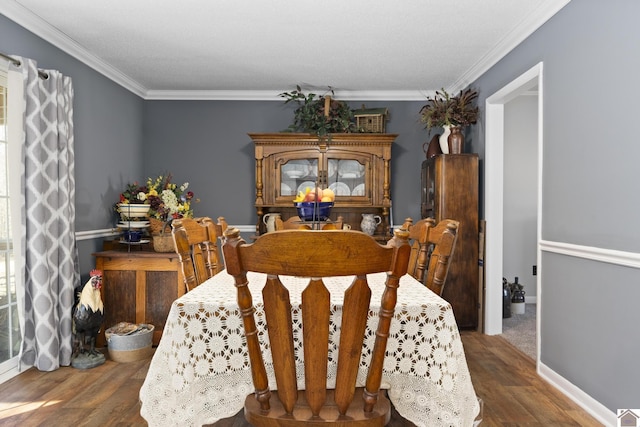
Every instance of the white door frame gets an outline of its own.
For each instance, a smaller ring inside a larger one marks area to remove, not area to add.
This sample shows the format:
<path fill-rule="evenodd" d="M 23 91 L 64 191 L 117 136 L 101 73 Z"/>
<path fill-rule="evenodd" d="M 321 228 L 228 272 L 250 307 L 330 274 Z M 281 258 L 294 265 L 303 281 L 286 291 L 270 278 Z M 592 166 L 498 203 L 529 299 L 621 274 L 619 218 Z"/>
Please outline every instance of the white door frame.
<path fill-rule="evenodd" d="M 540 280 L 541 266 L 540 259 L 542 171 L 543 127 L 543 63 L 540 62 L 486 99 L 485 103 L 486 115 L 484 174 L 484 203 L 486 224 L 485 237 L 485 274 L 486 278 L 484 332 L 489 335 L 502 334 L 502 291 L 503 263 L 503 190 L 504 166 L 504 105 L 518 96 L 536 87 L 538 88 L 538 184 L 537 246 L 536 253 L 538 270 L 536 278 L 537 286 L 537 321 L 539 327 L 541 292 Z"/>

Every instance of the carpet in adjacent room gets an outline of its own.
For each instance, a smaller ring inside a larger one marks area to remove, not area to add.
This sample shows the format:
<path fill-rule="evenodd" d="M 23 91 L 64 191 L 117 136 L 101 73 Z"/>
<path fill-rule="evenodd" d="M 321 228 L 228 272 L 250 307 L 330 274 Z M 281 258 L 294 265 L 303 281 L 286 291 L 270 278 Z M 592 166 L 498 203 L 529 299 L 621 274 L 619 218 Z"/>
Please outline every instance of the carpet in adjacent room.
<path fill-rule="evenodd" d="M 537 360 L 536 343 L 536 304 L 525 304 L 525 314 L 512 314 L 510 318 L 503 318 L 503 331 L 502 336 L 513 345 L 533 359 Z"/>

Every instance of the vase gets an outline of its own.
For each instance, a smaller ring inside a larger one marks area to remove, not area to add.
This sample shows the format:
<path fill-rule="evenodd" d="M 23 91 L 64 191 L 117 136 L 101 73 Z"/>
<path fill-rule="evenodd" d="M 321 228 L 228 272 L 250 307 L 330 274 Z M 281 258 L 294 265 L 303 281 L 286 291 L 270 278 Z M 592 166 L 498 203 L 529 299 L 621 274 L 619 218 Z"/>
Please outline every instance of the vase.
<path fill-rule="evenodd" d="M 444 125 L 443 128 L 444 129 L 443 133 L 439 138 L 439 142 L 440 148 L 443 154 L 449 154 L 449 151 L 448 138 L 451 132 L 451 126 L 449 125 Z"/>
<path fill-rule="evenodd" d="M 448 145 L 450 154 L 461 154 L 464 144 L 464 136 L 461 130 L 461 126 L 452 126 L 450 135 L 448 137 Z"/>
<path fill-rule="evenodd" d="M 375 234 L 375 230 L 382 220 L 379 215 L 369 214 L 362 214 L 362 220 L 360 225 L 361 231 L 371 236 Z"/>
<path fill-rule="evenodd" d="M 439 154 L 443 154 L 439 144 L 439 136 L 437 133 L 430 141 L 429 143 L 424 142 L 423 146 L 423 150 L 425 151 L 426 158 L 429 159 L 434 157 Z M 426 150 L 425 148 L 426 145 Z"/>
<path fill-rule="evenodd" d="M 271 232 L 276 231 L 276 224 L 277 220 L 281 218 L 281 213 L 277 213 L 273 212 L 275 213 L 269 213 L 264 215 L 263 218 L 263 223 L 265 224 L 267 232 Z"/>

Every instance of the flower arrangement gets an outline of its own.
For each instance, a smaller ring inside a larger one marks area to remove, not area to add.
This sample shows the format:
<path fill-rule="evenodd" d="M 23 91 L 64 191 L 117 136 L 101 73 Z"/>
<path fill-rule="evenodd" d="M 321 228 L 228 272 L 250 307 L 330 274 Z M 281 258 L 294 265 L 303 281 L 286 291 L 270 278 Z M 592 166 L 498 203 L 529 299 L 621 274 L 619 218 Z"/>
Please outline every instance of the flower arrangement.
<path fill-rule="evenodd" d="M 422 122 L 426 123 L 426 128 L 429 129 L 436 127 L 451 126 L 465 126 L 476 123 L 480 109 L 474 104 L 479 94 L 469 88 L 464 91 L 460 91 L 459 95 L 451 97 L 444 89 L 435 92 L 435 96 L 427 98 L 428 103 L 421 108 L 420 113 Z"/>
<path fill-rule="evenodd" d="M 145 186 L 140 186 L 137 181 L 127 185 L 124 191 L 120 194 L 118 203 L 133 204 L 139 204 L 144 203 L 148 204 L 147 194 L 148 190 Z"/>
<path fill-rule="evenodd" d="M 192 204 L 199 202 L 199 199 L 195 199 L 193 191 L 186 191 L 190 183 L 186 182 L 179 186 L 172 182 L 172 174 L 167 174 L 152 178 L 148 178 L 145 185 L 140 185 L 137 181 L 127 184 L 124 191 L 120 193 L 118 202 L 115 203 L 114 208 L 115 212 L 122 212 L 121 205 L 134 204 L 142 204 L 149 205 L 148 217 L 166 223 L 176 218 L 189 217 L 193 217 L 193 213 Z"/>
<path fill-rule="evenodd" d="M 150 218 L 154 218 L 166 223 L 173 219 L 186 217 L 187 218 L 193 217 L 192 203 L 197 203 L 200 199 L 194 199 L 194 193 L 186 190 L 190 183 L 186 182 L 179 186 L 171 181 L 173 176 L 170 173 L 165 175 L 161 175 L 153 179 L 148 177 L 146 184 L 146 197 L 151 206 L 149 213 Z"/>

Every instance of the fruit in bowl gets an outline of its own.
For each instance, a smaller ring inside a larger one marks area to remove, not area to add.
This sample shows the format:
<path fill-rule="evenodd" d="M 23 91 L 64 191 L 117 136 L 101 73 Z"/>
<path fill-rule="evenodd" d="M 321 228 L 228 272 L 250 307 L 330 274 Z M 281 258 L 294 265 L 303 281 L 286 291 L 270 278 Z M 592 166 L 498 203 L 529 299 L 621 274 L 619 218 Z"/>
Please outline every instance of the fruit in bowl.
<path fill-rule="evenodd" d="M 335 193 L 330 189 L 323 189 L 319 187 L 315 188 L 307 187 L 305 192 L 300 191 L 294 200 L 293 199 L 294 203 L 305 202 L 321 202 L 326 203 L 335 201 Z"/>
<path fill-rule="evenodd" d="M 324 221 L 328 219 L 330 214 L 331 209 L 334 205 L 335 195 L 333 191 L 329 189 L 323 189 L 319 187 L 313 188 L 307 187 L 305 192 L 300 191 L 296 198 L 294 200 L 294 204 L 296 207 L 300 218 L 305 221 Z"/>
<path fill-rule="evenodd" d="M 307 221 L 324 221 L 328 219 L 332 208 L 334 204 L 333 202 L 296 202 L 294 204 L 297 209 L 298 215 L 302 220 Z"/>

